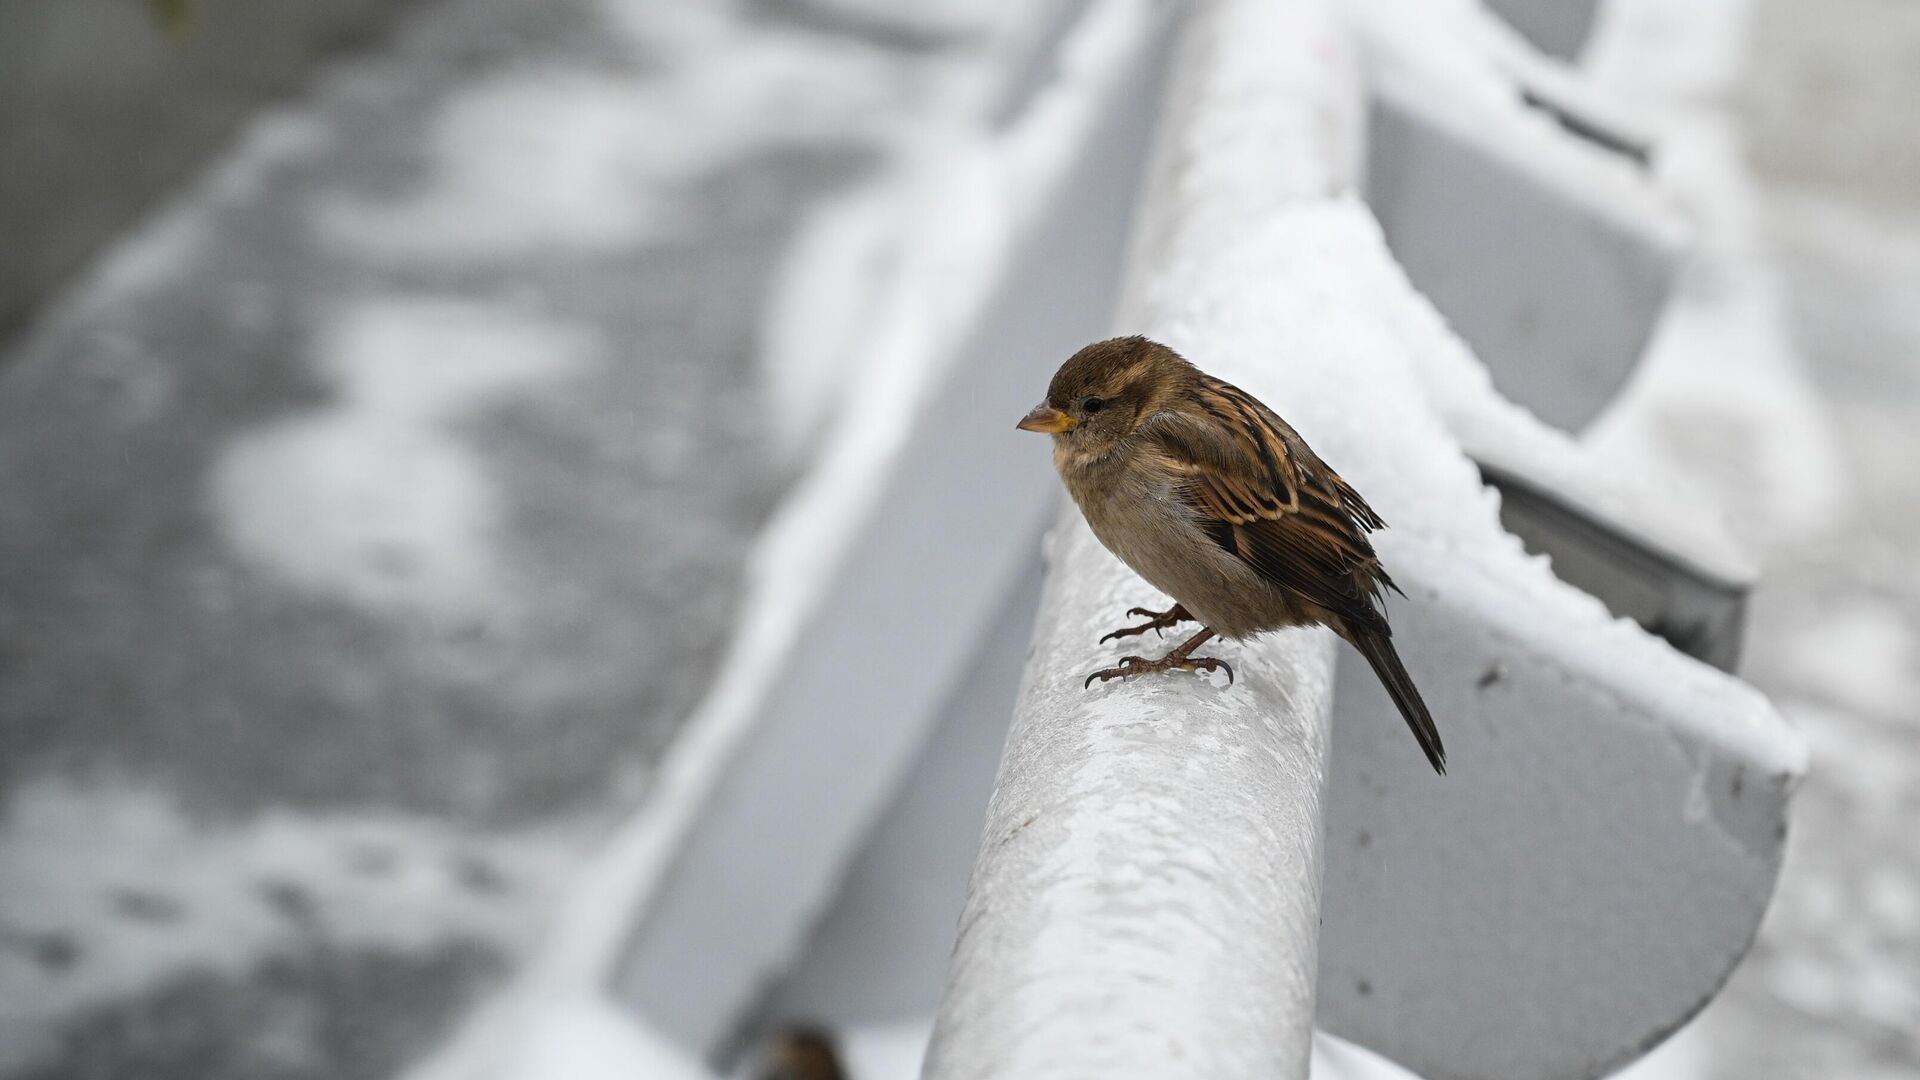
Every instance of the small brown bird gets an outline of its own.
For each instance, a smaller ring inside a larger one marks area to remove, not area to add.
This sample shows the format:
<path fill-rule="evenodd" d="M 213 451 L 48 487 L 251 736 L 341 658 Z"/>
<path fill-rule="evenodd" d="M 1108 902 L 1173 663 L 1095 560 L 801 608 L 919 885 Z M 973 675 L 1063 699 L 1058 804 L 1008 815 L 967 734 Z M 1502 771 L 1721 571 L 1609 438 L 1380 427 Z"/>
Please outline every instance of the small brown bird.
<path fill-rule="evenodd" d="M 760 1080 L 848 1080 L 835 1040 L 825 1029 L 809 1026 L 797 1026 L 780 1030 L 771 1040 L 767 1048 L 767 1059 L 756 1074 Z"/>
<path fill-rule="evenodd" d="M 1108 549 L 1177 603 L 1164 613 L 1134 607 L 1148 622 L 1109 633 L 1102 642 L 1197 620 L 1203 628 L 1157 661 L 1133 655 L 1089 676 L 1086 683 L 1173 669 L 1233 672 L 1223 661 L 1192 654 L 1214 635 L 1237 639 L 1290 626 L 1320 624 L 1332 629 L 1369 661 L 1436 771 L 1445 773 L 1445 751 L 1432 717 L 1392 645 L 1383 590 L 1400 591 L 1383 568 L 1366 534 L 1385 525 L 1355 490 L 1317 456 L 1287 422 L 1244 391 L 1202 372 L 1171 349 L 1142 336 L 1101 341 L 1079 350 L 1054 374 L 1045 400 L 1018 423 L 1019 428 L 1053 435 L 1055 467 L 1094 533 Z"/>

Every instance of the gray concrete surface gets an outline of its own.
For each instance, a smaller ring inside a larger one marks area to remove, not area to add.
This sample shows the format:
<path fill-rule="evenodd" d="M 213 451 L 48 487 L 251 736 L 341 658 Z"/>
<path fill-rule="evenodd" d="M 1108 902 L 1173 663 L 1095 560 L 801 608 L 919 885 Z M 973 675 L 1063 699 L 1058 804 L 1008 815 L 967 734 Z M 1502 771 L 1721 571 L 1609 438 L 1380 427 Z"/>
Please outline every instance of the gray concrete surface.
<path fill-rule="evenodd" d="M 425 6 L 393 35 L 331 66 L 292 105 L 258 116 L 229 149 L 43 312 L 0 360 L 0 880 L 0 1076 L 367 1079 L 394 1075 L 534 941 L 552 889 L 643 782 L 647 765 L 705 686 L 732 617 L 742 555 L 789 469 L 768 454 L 752 365 L 763 293 L 786 238 L 812 202 L 871 169 L 955 42 L 805 5 L 473 1 Z"/>
<path fill-rule="evenodd" d="M 36 302 L 169 189 L 183 180 L 261 104 L 297 90 L 322 58 L 378 33 L 405 4 L 402 0 L 153 0 L 21 0 L 0 5 L 0 237 L 0 335 L 14 332 Z"/>

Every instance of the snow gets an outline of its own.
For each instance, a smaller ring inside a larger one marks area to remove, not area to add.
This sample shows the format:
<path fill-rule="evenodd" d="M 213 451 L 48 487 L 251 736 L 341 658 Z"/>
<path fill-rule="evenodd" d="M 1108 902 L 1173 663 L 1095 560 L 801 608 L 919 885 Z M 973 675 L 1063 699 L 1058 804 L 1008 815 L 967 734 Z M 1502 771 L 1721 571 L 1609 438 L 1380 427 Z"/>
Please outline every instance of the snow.
<path fill-rule="evenodd" d="M 900 146 L 895 165 L 811 213 L 784 255 L 764 322 L 763 374 L 783 453 L 798 456 L 818 449 L 818 435 L 859 385 L 879 381 L 911 402 L 913 389 L 896 383 L 896 371 L 925 372 L 952 342 L 968 334 L 1016 239 L 1034 229 L 1033 214 L 1074 148 L 1083 142 L 1089 107 L 1100 96 L 1087 91 L 1105 81 L 1103 70 L 1130 30 L 1126 19 L 1083 20 L 1061 45 L 1048 78 L 1009 108 L 1006 69 L 1021 52 L 1039 47 L 1037 26 L 1003 18 L 992 27 L 976 70 L 956 70 L 923 130 Z M 857 7 L 890 7 L 864 0 Z M 916 17 L 939 15 L 915 8 Z"/>
<path fill-rule="evenodd" d="M 534 385 L 562 381 L 598 362 L 602 346 L 590 330 L 508 304 L 390 294 L 345 305 L 321 325 L 312 366 L 334 389 L 334 400 L 309 412 L 282 417 L 228 441 L 208 483 L 216 521 L 235 551 L 269 576 L 321 596 L 337 596 L 373 609 L 459 619 L 499 616 L 505 571 L 492 546 L 499 530 L 500 501 L 475 443 L 461 435 L 457 425 L 489 404 Z"/>
<path fill-rule="evenodd" d="M 1043 183 L 1054 154 L 1031 160 L 1007 154 L 983 127 L 951 129 L 949 140 L 911 156 L 897 168 L 816 209 L 785 253 L 763 323 L 765 395 L 776 419 L 782 451 L 800 461 L 822 451 L 820 435 L 863 385 L 877 383 L 909 403 L 983 300 L 1007 247 L 1023 183 Z"/>
<path fill-rule="evenodd" d="M 601 996 L 580 995 L 547 1002 L 519 1039 L 493 1064 L 503 1076 L 567 1080 L 712 1080 L 714 1074 L 677 1047 L 653 1033 Z"/>
<path fill-rule="evenodd" d="M 912 1080 L 920 1075 L 922 1062 L 931 1033 L 932 1021 L 928 1020 L 887 1025 L 856 1025 L 845 1030 L 840 1034 L 842 1057 L 852 1080 Z"/>
<path fill-rule="evenodd" d="M 1579 83 L 1561 77 L 1555 64 L 1539 56 L 1502 22 L 1477 4 L 1448 0 L 1369 0 L 1352 8 L 1370 59 L 1372 76 L 1382 92 L 1410 103 L 1424 103 L 1421 113 L 1492 155 L 1515 160 L 1564 185 L 1567 193 L 1588 200 L 1597 212 L 1631 222 L 1649 199 L 1643 182 L 1630 161 L 1568 137 L 1552 117 L 1523 103 L 1516 86 L 1547 84 L 1568 93 L 1579 93 Z M 1606 105 L 1582 98 L 1565 104 L 1605 113 Z"/>
<path fill-rule="evenodd" d="M 1632 460 L 1596 453 L 1542 422 L 1495 391 L 1486 370 L 1463 350 L 1427 350 L 1414 374 L 1462 447 L 1478 463 L 1503 468 L 1593 514 L 1597 519 L 1617 523 L 1679 560 L 1727 581 L 1749 581 L 1757 574 L 1755 553 L 1736 541 L 1721 519 L 1709 514 L 1674 514 L 1671 507 L 1686 504 L 1687 488 L 1668 479 L 1666 472 L 1639 467 Z"/>
<path fill-rule="evenodd" d="M 1631 473 L 1663 477 L 1692 505 L 1716 508 L 1735 535 L 1789 540 L 1821 530 L 1847 498 L 1847 477 L 1827 421 L 1820 415 L 1783 323 L 1779 283 L 1758 244 L 1758 209 L 1725 99 L 1737 70 L 1743 2 L 1724 0 L 1687 5 L 1617 4 L 1608 6 L 1586 66 L 1595 84 L 1645 115 L 1657 138 L 1656 175 L 1694 221 L 1698 251 L 1679 282 L 1665 317 L 1633 380 L 1596 422 L 1586 442 Z"/>
<path fill-rule="evenodd" d="M 1777 866 L 1781 804 L 1805 764 L 1805 747 L 1753 691 L 1679 655 L 1562 584 L 1498 528 L 1492 502 L 1463 456 L 1418 449 L 1447 441 L 1438 416 L 1422 408 L 1406 363 L 1426 351 L 1460 348 L 1423 305 L 1382 305 L 1377 298 L 1405 288 L 1379 251 L 1378 233 L 1358 208 L 1340 207 L 1250 231 L 1246 249 L 1214 259 L 1209 286 L 1285 276 L 1297 284 L 1269 306 L 1274 336 L 1287 326 L 1293 355 L 1340 357 L 1323 369 L 1291 365 L 1283 382 L 1248 371 L 1238 381 L 1282 410 L 1394 526 L 1377 545 L 1413 601 L 1394 612 L 1398 640 L 1446 731 L 1454 774 L 1440 790 L 1405 776 L 1376 800 L 1363 783 L 1405 739 L 1362 671 L 1340 683 L 1333 789 L 1335 835 L 1368 834 L 1366 850 L 1332 860 L 1323 983 L 1344 1031 L 1441 1074 L 1476 1069 L 1524 1073 L 1550 1067 L 1535 1054 L 1609 1053 L 1620 1056 L 1708 992 L 1745 947 Z M 1760 801 L 1699 803 L 1701 790 L 1722 791 L 1738 769 L 1769 779 Z M 1586 1016 L 1580 1041 L 1531 1035 L 1563 1008 Z M 1491 908 L 1505 911 L 1501 944 L 1469 945 L 1465 933 Z M 1458 1036 L 1494 1022 L 1482 1009 L 1493 995 L 1510 999 L 1499 1020 L 1507 1045 Z M 1427 979 L 1477 984 L 1476 994 L 1441 997 L 1422 987 Z M 1398 874 L 1425 882 L 1419 905 L 1396 903 Z M 1590 966 L 1573 989 L 1566 966 L 1574 940 Z M 1344 403 L 1343 386 L 1368 386 L 1365 404 Z M 1274 267 L 1271 252 L 1283 252 L 1311 273 Z M 1498 866 L 1527 866 L 1526 888 Z M 1690 865 L 1684 886 L 1665 869 Z M 1494 694 L 1475 681 L 1497 670 Z"/>
<path fill-rule="evenodd" d="M 1884 599 L 1864 598 L 1816 613 L 1810 621 L 1792 629 L 1783 649 L 1785 668 L 1777 677 L 1826 688 L 1832 703 L 1866 715 L 1898 715 L 1908 712 L 1920 697 L 1920 632 L 1897 605 Z"/>
<path fill-rule="evenodd" d="M 670 13 L 638 0 L 605 0 L 607 29 L 636 59 L 627 70 L 529 66 L 470 83 L 451 96 L 429 122 L 423 148 L 430 174 L 421 185 L 392 197 L 340 195 L 319 207 L 315 223 L 328 242 L 354 251 L 380 253 L 397 260 L 505 260 L 553 249 L 610 250 L 691 237 L 700 221 L 694 182 L 740 157 L 836 141 L 885 144 L 910 114 L 912 77 L 902 58 L 838 38 L 775 27 L 745 19 L 736 4 L 678 5 Z"/>
<path fill-rule="evenodd" d="M 91 782 L 36 779 L 17 789 L 4 810 L 7 827 L 0 835 L 0 932 L 19 948 L 0 949 L 0 1068 L 22 1068 L 52 1048 L 60 1019 L 85 1009 L 150 992 L 190 971 L 240 977 L 272 958 L 301 955 L 319 934 L 342 947 L 375 947 L 414 956 L 475 941 L 510 955 L 527 947 L 527 907 L 549 903 L 544 884 L 579 856 L 567 829 L 558 826 L 506 834 L 462 830 L 426 817 L 387 812 L 271 813 L 226 826 L 194 817 L 169 793 L 105 776 Z"/>
<path fill-rule="evenodd" d="M 909 226 L 910 200 L 902 197 L 904 182 L 890 174 L 823 202 L 811 210 L 780 260 L 763 324 L 762 380 L 769 409 L 783 454 L 800 461 L 815 448 L 845 387 L 869 331 L 867 323 L 888 280 L 899 274 L 906 254 L 898 238 Z"/>
<path fill-rule="evenodd" d="M 1628 377 L 1660 312 L 1684 234 L 1678 219 L 1631 158 L 1569 133 L 1558 115 L 1577 116 L 1604 131 L 1623 130 L 1603 99 L 1557 66 L 1538 57 L 1501 24 L 1474 5 L 1383 3 L 1358 5 L 1363 37 L 1371 46 L 1376 121 L 1369 151 L 1368 191 L 1396 256 L 1491 370 L 1496 386 L 1548 423 L 1571 430 L 1584 426 Z M 1463 254 L 1474 262 L 1471 275 L 1459 272 Z"/>

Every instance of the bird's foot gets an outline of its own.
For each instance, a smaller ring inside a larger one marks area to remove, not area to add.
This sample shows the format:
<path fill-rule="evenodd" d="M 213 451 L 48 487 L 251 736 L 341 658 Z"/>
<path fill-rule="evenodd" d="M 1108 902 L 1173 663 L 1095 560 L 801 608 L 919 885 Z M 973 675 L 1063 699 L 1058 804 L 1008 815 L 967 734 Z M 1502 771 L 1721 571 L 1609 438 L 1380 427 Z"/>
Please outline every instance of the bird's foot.
<path fill-rule="evenodd" d="M 1139 607 L 1129 609 L 1127 615 L 1148 617 L 1149 621 L 1137 626 L 1121 628 L 1105 635 L 1100 639 L 1101 643 L 1126 637 L 1143 634 L 1149 630 L 1155 631 L 1158 636 L 1163 630 L 1194 619 L 1181 605 L 1176 604 L 1165 612 L 1157 612 Z"/>
<path fill-rule="evenodd" d="M 1152 660 L 1138 656 L 1123 656 L 1118 665 L 1091 673 L 1082 685 L 1089 688 L 1096 679 L 1103 682 L 1113 679 L 1178 670 L 1210 673 L 1224 670 L 1231 686 L 1234 679 L 1233 669 L 1226 662 L 1212 657 L 1194 657 L 1180 655 L 1183 650 L 1177 650 L 1160 659 Z"/>

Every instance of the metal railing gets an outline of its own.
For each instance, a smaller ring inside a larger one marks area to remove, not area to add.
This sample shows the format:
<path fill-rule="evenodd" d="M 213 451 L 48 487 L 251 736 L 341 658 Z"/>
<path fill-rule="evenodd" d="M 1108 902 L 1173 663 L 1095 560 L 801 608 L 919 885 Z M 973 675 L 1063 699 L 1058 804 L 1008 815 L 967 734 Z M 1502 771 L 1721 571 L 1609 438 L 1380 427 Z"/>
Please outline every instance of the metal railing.
<path fill-rule="evenodd" d="M 1111 660 L 1098 639 L 1128 607 L 1153 598 L 1092 536 L 1070 506 L 1048 539 L 1049 574 L 1023 689 L 1007 743 L 924 1072 L 930 1078 L 1305 1076 L 1313 1024 L 1332 650 L 1327 634 L 1286 635 L 1262 641 L 1234 658 L 1238 677 L 1230 694 L 1199 679 L 1131 682 L 1088 692 L 1081 680 Z M 1117 325 L 1177 338 L 1192 272 L 1257 218 L 1325 200 L 1352 185 L 1363 114 L 1361 68 L 1344 26 L 1325 3 L 1213 4 L 1189 16 L 1161 138 L 1160 165 L 1137 239 L 1135 278 Z M 1223 95 L 1250 106 L 1247 128 L 1220 125 Z"/>
<path fill-rule="evenodd" d="M 1433 1077 L 1600 1076 L 1644 1052 L 1709 998 L 1751 939 L 1777 872 L 1787 801 L 1806 751 L 1757 694 L 1614 615 L 1560 579 L 1505 531 L 1473 455 L 1519 468 L 1535 486 L 1566 493 L 1565 514 L 1670 542 L 1633 545 L 1655 579 L 1674 562 L 1725 569 L 1724 547 L 1696 530 L 1673 534 L 1608 466 L 1510 402 L 1406 278 L 1369 211 L 1348 194 L 1367 86 L 1381 87 L 1459 161 L 1513 162 L 1539 139 L 1559 139 L 1541 164 L 1501 169 L 1534 231 L 1499 243 L 1588 232 L 1597 246 L 1561 260 L 1540 252 L 1507 286 L 1565 293 L 1609 270 L 1624 288 L 1550 327 L 1542 364 L 1565 363 L 1589 337 L 1630 358 L 1657 312 L 1673 233 L 1610 148 L 1544 114 L 1525 94 L 1536 73 L 1497 48 L 1475 57 L 1481 27 L 1384 2 L 1350 24 L 1321 3 L 1220 0 L 1191 9 L 1118 328 L 1153 335 L 1277 407 L 1392 523 L 1379 547 L 1410 599 L 1393 607 L 1397 642 L 1447 734 L 1452 776 L 1430 776 L 1364 665 L 1339 662 L 1329 754 L 1326 634 L 1301 631 L 1246 643 L 1224 655 L 1251 676 L 1228 691 L 1184 681 L 1139 681 L 1084 692 L 1079 678 L 1111 659 L 1095 642 L 1125 608 L 1157 599 L 1094 542 L 1071 509 L 1056 528 L 1036 638 L 974 872 L 925 1076 L 1303 1076 L 1315 1022 Z M 1617 365 L 1561 410 L 1567 423 L 1589 416 L 1620 381 Z M 1460 179 L 1458 173 L 1373 178 L 1419 208 L 1418 185 Z M 1479 60 L 1471 75 L 1509 88 L 1511 104 L 1445 80 Z M 1469 275 L 1478 252 L 1462 241 L 1450 253 L 1455 273 Z"/>

